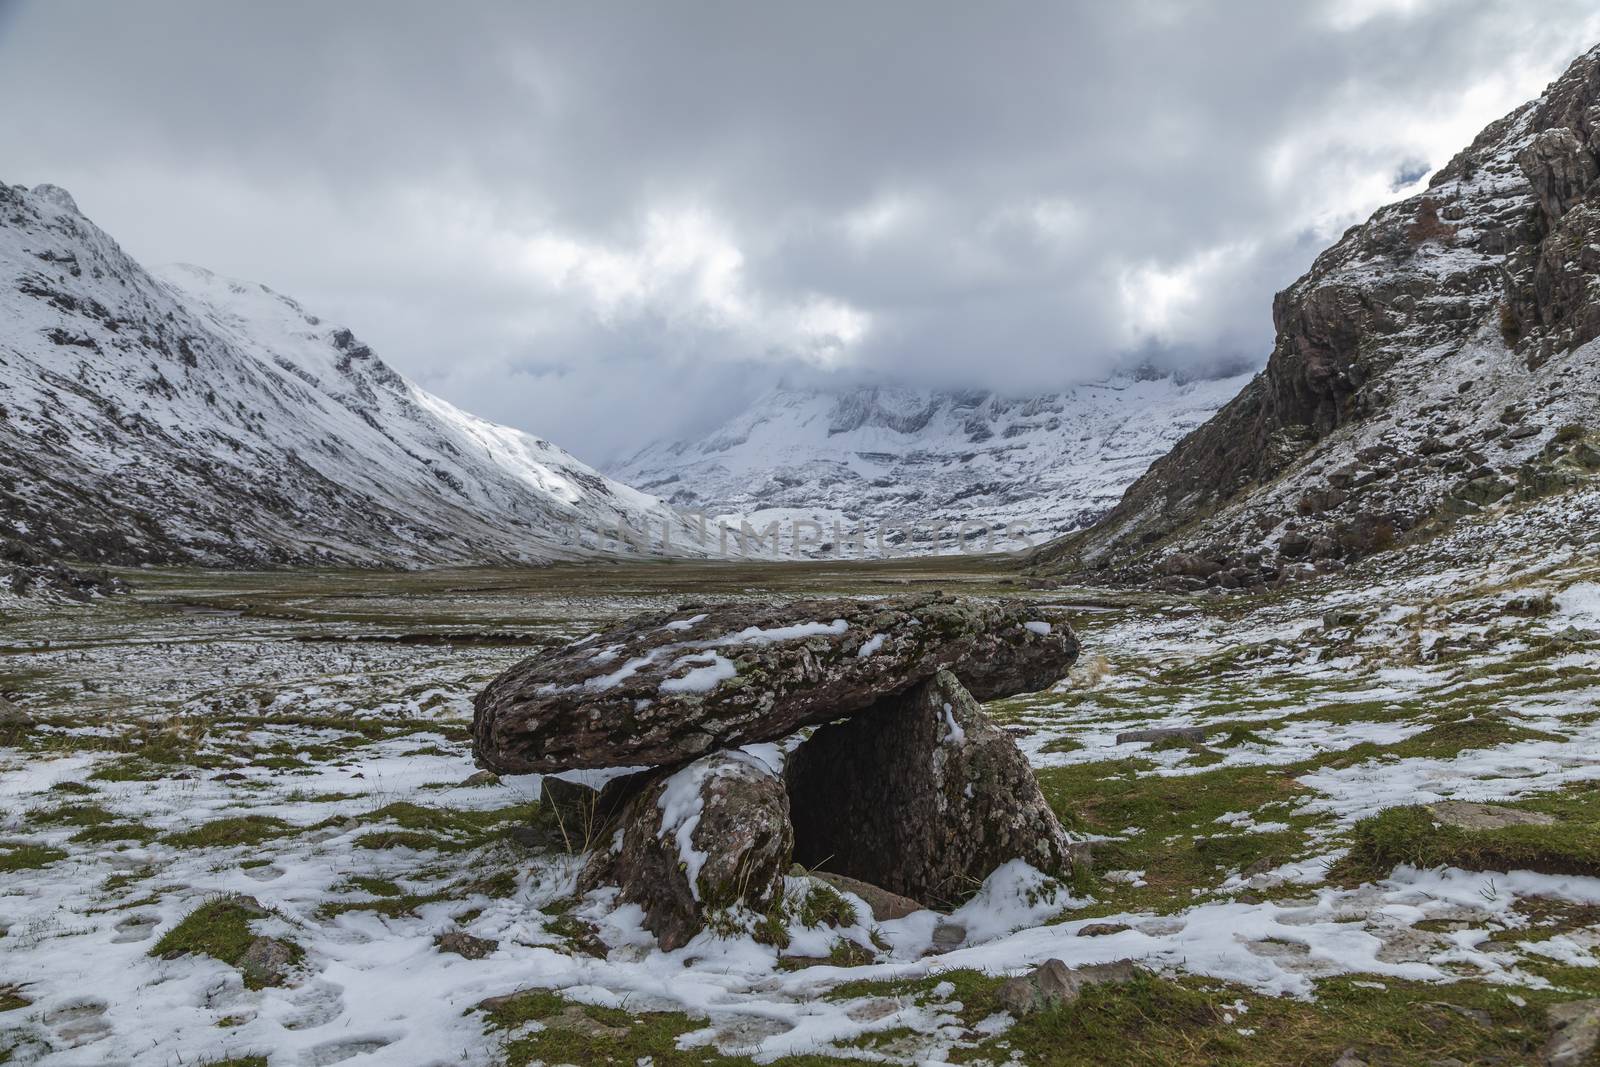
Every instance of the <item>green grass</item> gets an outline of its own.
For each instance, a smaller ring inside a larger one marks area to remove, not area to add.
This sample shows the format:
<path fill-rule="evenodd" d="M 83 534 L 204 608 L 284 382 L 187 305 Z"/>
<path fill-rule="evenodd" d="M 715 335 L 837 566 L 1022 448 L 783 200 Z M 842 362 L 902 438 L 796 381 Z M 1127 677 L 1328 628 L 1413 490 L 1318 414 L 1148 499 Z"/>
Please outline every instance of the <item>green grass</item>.
<path fill-rule="evenodd" d="M 1205 1058 L 1190 1061 L 1216 1063 L 1244 1040 L 1220 1027 L 1222 1013 L 1209 997 L 1182 985 L 1142 974 L 1126 985 L 1088 987 L 1074 1004 L 1028 1014 L 1004 1037 L 1009 1048 L 1022 1050 L 1028 1067 L 1050 1067 L 1057 1064 L 1103 1063 L 1106 1050 L 1117 1049 L 1117 1063 L 1161 1065 L 1179 1063 L 1196 1054 Z"/>
<path fill-rule="evenodd" d="M 80 830 L 71 837 L 70 842 L 78 844 L 91 844 L 127 841 L 147 843 L 156 837 L 156 830 L 137 823 L 118 822 L 88 826 Z"/>
<path fill-rule="evenodd" d="M 217 819 L 188 830 L 170 834 L 162 839 L 163 843 L 179 848 L 196 848 L 253 846 L 295 832 L 296 828 L 282 820 L 270 816 L 249 815 Z"/>
<path fill-rule="evenodd" d="M 1546 740 L 1561 740 L 1557 735 L 1522 727 L 1493 716 L 1479 715 L 1438 724 L 1381 751 L 1388 755 L 1401 758 L 1438 758 L 1454 756 L 1463 751 L 1490 748 L 1521 741 Z"/>
<path fill-rule="evenodd" d="M 1279 1067 L 1286 1064 L 1327 1067 L 1349 1048 L 1372 1064 L 1532 1063 L 1547 1034 L 1543 1016 L 1549 1004 L 1573 997 L 1572 993 L 1518 989 L 1525 1003 L 1519 1007 L 1499 987 L 1470 983 L 1444 985 L 1355 976 L 1319 981 L 1313 1000 L 1265 996 L 1236 985 L 1196 978 L 1174 980 L 1141 973 L 1131 983 L 1088 987 L 1078 1002 L 1026 1015 L 1011 1029 L 951 1053 L 951 1063 L 1025 1064 L 1029 1067 L 1094 1067 L 1111 1062 L 1152 1067 Z M 997 1010 L 1001 979 L 970 970 L 951 970 L 914 980 L 847 982 L 824 994 L 828 999 L 887 998 L 941 1007 L 969 1028 Z M 947 997 L 933 997 L 933 989 L 945 981 L 956 987 Z"/>
<path fill-rule="evenodd" d="M 225 896 L 209 901 L 194 910 L 158 940 L 149 954 L 166 960 L 188 955 L 206 955 L 232 966 L 239 966 L 256 935 L 251 927 L 264 913 L 251 902 L 235 896 Z M 261 988 L 263 983 L 247 971 L 243 977 L 247 988 Z M 287 945 L 294 960 L 303 957 L 303 950 L 291 942 L 280 942 Z"/>
<path fill-rule="evenodd" d="M 676 1042 L 681 1035 L 705 1028 L 705 1020 L 679 1013 L 649 1012 L 634 1014 L 624 1010 L 569 1003 L 553 990 L 531 990 L 518 994 L 486 1012 L 485 1026 L 489 1032 L 513 1030 L 529 1022 L 541 1022 L 546 1029 L 505 1042 L 504 1050 L 506 1067 L 527 1067 L 532 1064 L 582 1064 L 588 1067 L 611 1065 L 630 1067 L 647 1060 L 656 1067 L 748 1067 L 749 1058 L 724 1056 L 713 1048 L 679 1049 Z M 811 1055 L 774 1060 L 781 1067 L 824 1067 L 861 1061 Z"/>
<path fill-rule="evenodd" d="M 1389 809 L 1359 822 L 1351 832 L 1352 849 L 1336 873 L 1350 878 L 1385 878 L 1400 863 L 1422 868 L 1445 866 L 1494 871 L 1528 870 L 1554 874 L 1600 875 L 1600 809 L 1595 809 L 1587 821 L 1563 821 L 1547 826 L 1523 825 L 1481 830 L 1467 830 L 1437 823 L 1424 806 L 1408 806 Z"/>
<path fill-rule="evenodd" d="M 27 821 L 35 824 L 48 825 L 89 827 L 114 822 L 118 817 L 111 812 L 98 804 L 76 804 L 55 808 L 37 808 L 29 811 L 26 816 Z"/>
<path fill-rule="evenodd" d="M 124 841 L 148 842 L 156 836 L 156 831 L 140 824 L 122 821 L 118 816 L 98 804 L 76 804 L 55 808 L 40 808 L 32 810 L 26 815 L 29 822 L 40 825 L 79 827 L 70 839 L 71 843 L 90 844 Z"/>
<path fill-rule="evenodd" d="M 397 848 L 404 848 L 416 851 L 459 851 L 468 848 L 468 844 L 440 835 L 401 830 L 382 830 L 361 835 L 353 841 L 355 847 L 374 850 L 385 850 Z"/>
<path fill-rule="evenodd" d="M 150 950 L 150 955 L 165 959 L 194 954 L 206 955 L 234 966 L 241 960 L 254 937 L 250 924 L 259 915 L 233 897 L 221 897 L 201 905 L 160 938 Z"/>
<path fill-rule="evenodd" d="M 0 873 L 13 872 L 41 868 L 65 858 L 67 853 L 58 849 L 24 843 L 0 842 Z"/>
<path fill-rule="evenodd" d="M 605 958 L 608 950 L 599 933 L 598 927 L 568 913 L 564 912 L 545 922 L 545 928 L 548 933 L 563 939 L 570 950 L 577 953 L 597 958 Z"/>
<path fill-rule="evenodd" d="M 798 916 L 802 924 L 809 929 L 824 925 L 831 927 L 849 926 L 855 923 L 858 917 L 854 906 L 830 886 L 813 880 L 799 909 Z"/>
<path fill-rule="evenodd" d="M 394 897 L 402 895 L 403 891 L 393 880 L 368 876 L 353 876 L 347 880 L 352 887 L 378 897 Z"/>
<path fill-rule="evenodd" d="M 318 912 L 321 916 L 332 917 L 349 913 L 364 912 L 380 915 L 390 918 L 400 918 L 417 915 L 417 909 L 425 905 L 457 899 L 457 894 L 441 891 L 432 893 L 404 894 L 387 896 L 372 900 L 331 902 L 322 906 Z"/>
<path fill-rule="evenodd" d="M 458 901 L 475 896 L 502 898 L 511 896 L 517 889 L 515 870 L 503 870 L 496 872 L 477 874 L 443 889 L 420 893 L 407 893 L 391 880 L 355 876 L 348 880 L 352 887 L 371 894 L 377 899 L 329 902 L 319 909 L 319 914 L 330 917 L 355 912 L 367 912 L 397 918 L 413 915 L 424 905 L 449 901 Z"/>
<path fill-rule="evenodd" d="M 1258 812 L 1265 805 L 1294 800 L 1305 791 L 1284 768 L 1268 766 L 1230 767 L 1179 776 L 1140 774 L 1151 765 L 1137 758 L 1039 770 L 1038 777 L 1044 796 L 1066 825 L 1106 836 L 1132 831 L 1125 839 L 1095 843 L 1091 852 L 1094 869 L 1142 869 L 1147 886 L 1137 890 L 1105 884 L 1095 893 L 1111 911 L 1127 905 L 1175 908 L 1192 903 L 1191 889 L 1215 884 L 1221 874 L 1255 864 L 1276 864 L 1293 859 L 1304 846 L 1303 818 L 1287 814 L 1261 814 L 1261 818 L 1290 823 L 1291 831 L 1238 834 L 1215 820 L 1228 812 Z"/>

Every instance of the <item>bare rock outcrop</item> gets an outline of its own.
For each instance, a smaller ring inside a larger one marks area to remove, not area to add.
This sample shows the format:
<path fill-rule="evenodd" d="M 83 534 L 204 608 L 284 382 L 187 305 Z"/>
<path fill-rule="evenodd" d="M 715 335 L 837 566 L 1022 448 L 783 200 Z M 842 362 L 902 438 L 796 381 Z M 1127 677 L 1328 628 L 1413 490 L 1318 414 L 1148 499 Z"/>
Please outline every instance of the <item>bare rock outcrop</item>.
<path fill-rule="evenodd" d="M 1095 526 L 1042 547 L 1033 561 L 1044 574 L 1077 570 L 1112 584 L 1150 580 L 1180 592 L 1278 585 L 1335 569 L 1483 507 L 1452 493 L 1462 481 L 1502 476 L 1528 460 L 1563 422 L 1589 422 L 1600 372 L 1588 346 L 1600 336 L 1600 51 L 1598 46 L 1581 55 L 1541 96 L 1491 124 L 1430 178 L 1425 189 L 1351 228 L 1273 301 L 1274 344 L 1263 371 L 1217 414 L 1154 464 Z M 1506 402 L 1531 415 L 1526 424 L 1501 425 Z"/>
<path fill-rule="evenodd" d="M 1078 652 L 1074 633 L 1025 601 L 977 602 L 934 595 L 873 601 L 832 599 L 778 605 L 737 603 L 640 616 L 608 631 L 518 664 L 493 681 L 475 700 L 474 751 L 482 764 L 500 773 L 680 763 L 722 749 L 787 737 L 800 729 L 860 713 L 948 668 L 977 699 L 987 700 L 1043 688 L 1063 676 Z"/>

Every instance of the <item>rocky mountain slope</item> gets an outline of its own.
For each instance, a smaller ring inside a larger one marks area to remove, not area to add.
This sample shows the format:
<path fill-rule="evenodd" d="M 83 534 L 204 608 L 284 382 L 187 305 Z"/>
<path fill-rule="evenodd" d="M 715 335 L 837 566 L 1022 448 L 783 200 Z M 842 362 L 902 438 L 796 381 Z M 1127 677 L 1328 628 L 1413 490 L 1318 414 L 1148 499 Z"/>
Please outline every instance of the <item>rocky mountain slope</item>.
<path fill-rule="evenodd" d="M 1085 526 L 1111 508 L 1128 484 L 1239 389 L 1245 377 L 1193 381 L 1145 374 L 1127 375 L 1050 394 L 1011 399 L 991 392 L 928 391 L 882 386 L 837 390 L 779 387 L 704 439 L 652 445 L 610 469 L 614 476 L 667 498 L 675 505 L 762 524 L 774 518 L 816 520 L 832 539 L 834 522 L 844 530 L 891 528 L 887 538 L 896 550 L 927 551 L 949 547 L 965 522 L 1005 527 L 1014 522 L 1034 544 Z M 892 528 L 911 523 L 928 524 L 918 537 Z M 999 548 L 1023 548 L 1021 539 L 1000 535 Z M 944 532 L 942 542 L 926 528 Z"/>
<path fill-rule="evenodd" d="M 499 561 L 535 562 L 605 551 L 657 551 L 670 525 L 678 551 L 692 548 L 691 533 L 660 500 L 611 481 L 549 442 L 462 412 L 395 373 L 347 329 L 324 322 L 284 295 L 188 266 L 151 274 L 129 257 L 57 187 L 0 186 L 0 534 L 53 556 L 120 564 L 188 561 L 212 565 L 315 563 L 395 565 Z M 624 522 L 650 535 L 629 546 L 596 534 Z"/>
<path fill-rule="evenodd" d="M 1291 576 L 1312 560 L 1325 570 L 1403 539 L 1425 538 L 1459 515 L 1549 491 L 1583 477 L 1600 463 L 1590 430 L 1600 426 L 1600 100 L 1600 47 L 1583 54 L 1542 96 L 1492 124 L 1432 178 L 1425 193 L 1381 209 L 1320 256 L 1308 273 L 1275 298 L 1276 343 L 1266 368 L 1214 417 L 1152 466 L 1094 528 L 1046 547 L 1036 561 L 1049 571 L 1087 568 L 1122 580 L 1164 571 L 1174 585 L 1249 585 Z"/>

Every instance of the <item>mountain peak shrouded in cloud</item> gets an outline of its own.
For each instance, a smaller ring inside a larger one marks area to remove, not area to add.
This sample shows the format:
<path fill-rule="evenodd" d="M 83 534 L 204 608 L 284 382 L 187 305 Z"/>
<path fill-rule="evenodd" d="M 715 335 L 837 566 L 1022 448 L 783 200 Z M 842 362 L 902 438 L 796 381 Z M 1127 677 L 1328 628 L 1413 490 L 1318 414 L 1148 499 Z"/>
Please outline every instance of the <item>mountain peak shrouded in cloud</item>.
<path fill-rule="evenodd" d="M 1485 122 L 1538 92 L 1600 28 L 1588 2 L 1551 0 L 1534 20 L 1516 3 L 1231 4 L 1205 10 L 1160 2 L 1102 7 L 1018 3 L 999 10 L 951 4 L 595 6 L 483 4 L 466 9 L 155 4 L 97 9 L 91 21 L 69 5 L 15 4 L 0 10 L 0 93 L 0 141 L 13 179 L 60 181 L 143 261 L 197 261 L 292 292 L 363 331 L 402 373 L 484 416 L 547 434 L 595 460 L 715 427 L 785 375 L 1036 393 L 1151 360 L 1165 368 L 1260 365 L 1271 343 L 1270 299 L 1344 228 L 1410 188 Z"/>

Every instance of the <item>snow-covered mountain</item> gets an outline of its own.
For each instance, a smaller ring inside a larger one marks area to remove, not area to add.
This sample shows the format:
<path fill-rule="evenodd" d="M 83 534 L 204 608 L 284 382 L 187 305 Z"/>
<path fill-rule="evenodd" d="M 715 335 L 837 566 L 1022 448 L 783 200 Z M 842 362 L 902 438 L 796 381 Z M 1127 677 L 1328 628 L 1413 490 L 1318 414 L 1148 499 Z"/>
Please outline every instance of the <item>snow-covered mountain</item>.
<path fill-rule="evenodd" d="M 1131 481 L 1237 392 L 1249 376 L 1187 381 L 1169 376 L 1134 374 L 1043 395 L 1011 399 L 991 392 L 927 391 L 881 385 L 831 390 L 779 387 L 703 439 L 653 445 L 610 468 L 610 474 L 685 507 L 763 528 L 770 520 L 819 522 L 822 546 L 862 529 L 869 531 L 867 554 L 875 554 L 880 523 L 892 551 L 950 550 L 964 522 L 971 546 L 981 542 L 978 525 L 1000 527 L 995 547 L 1015 550 L 1085 526 L 1114 505 Z"/>
<path fill-rule="evenodd" d="M 0 534 L 54 555 L 123 564 L 181 561 L 218 565 L 309 563 L 400 565 L 494 561 L 539 562 L 606 551 L 657 552 L 669 540 L 676 552 L 694 551 L 691 531 L 659 499 L 610 480 L 545 440 L 474 417 L 429 394 L 389 368 L 347 329 L 324 321 L 266 286 L 235 282 L 187 265 L 150 274 L 80 213 L 69 194 L 51 185 L 28 190 L 0 183 Z M 631 543 L 598 534 L 622 523 L 648 533 Z"/>

